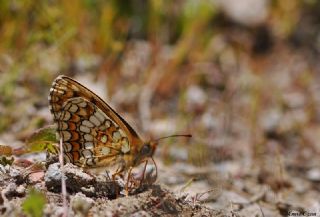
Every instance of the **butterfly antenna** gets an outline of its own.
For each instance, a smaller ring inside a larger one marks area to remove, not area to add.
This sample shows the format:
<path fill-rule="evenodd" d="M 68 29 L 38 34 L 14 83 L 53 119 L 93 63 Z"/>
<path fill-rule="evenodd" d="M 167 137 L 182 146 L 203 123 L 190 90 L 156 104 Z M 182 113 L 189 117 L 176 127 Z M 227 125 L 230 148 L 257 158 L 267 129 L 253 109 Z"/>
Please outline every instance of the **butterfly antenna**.
<path fill-rule="evenodd" d="M 172 135 L 158 138 L 158 139 L 153 140 L 154 142 L 158 142 L 160 140 L 173 137 L 192 137 L 192 135 L 190 134 L 174 134 L 176 135 Z"/>

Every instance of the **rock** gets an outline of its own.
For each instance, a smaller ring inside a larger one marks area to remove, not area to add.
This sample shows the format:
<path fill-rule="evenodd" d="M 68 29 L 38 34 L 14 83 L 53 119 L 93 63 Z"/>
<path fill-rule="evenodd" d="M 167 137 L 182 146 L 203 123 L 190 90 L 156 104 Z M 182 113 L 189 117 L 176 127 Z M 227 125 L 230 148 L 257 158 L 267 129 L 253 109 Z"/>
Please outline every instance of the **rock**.
<path fill-rule="evenodd" d="M 72 209 L 74 215 L 81 217 L 84 216 L 82 217 L 88 216 L 88 213 L 90 209 L 94 204 L 94 200 L 85 196 L 85 195 L 81 193 L 78 193 L 72 197 L 70 201 L 70 205 Z"/>
<path fill-rule="evenodd" d="M 192 111 L 196 111 L 199 109 L 203 108 L 208 98 L 206 93 L 202 88 L 198 86 L 192 85 L 187 90 L 186 94 L 187 106 L 188 110 Z"/>
<path fill-rule="evenodd" d="M 233 20 L 240 23 L 244 25 L 251 26 L 260 24 L 264 22 L 267 18 L 269 12 L 268 7 L 268 2 L 270 1 L 264 0 L 244 0 L 240 1 L 234 0 L 217 0 L 213 1 L 225 12 L 225 14 Z"/>
<path fill-rule="evenodd" d="M 92 197 L 105 197 L 112 198 L 116 197 L 119 193 L 122 187 L 119 186 L 117 182 L 111 181 L 106 179 L 108 178 L 103 179 L 99 176 L 90 175 L 82 170 L 83 169 L 76 166 L 72 164 L 66 164 L 64 167 L 64 171 L 67 190 L 70 194 L 80 192 L 87 196 Z M 45 184 L 48 189 L 53 192 L 61 192 L 61 177 L 62 177 L 59 163 L 54 163 L 49 166 L 45 174 Z"/>
<path fill-rule="evenodd" d="M 9 183 L 6 188 L 2 191 L 2 194 L 9 200 L 10 200 L 15 197 L 21 197 L 25 196 L 25 187 L 21 185 L 19 186 L 18 186 L 14 183 Z"/>
<path fill-rule="evenodd" d="M 27 179 L 29 179 L 26 181 L 30 184 L 33 184 L 43 181 L 44 175 L 45 174 L 44 171 L 41 171 L 37 172 L 32 172 L 29 174 Z"/>
<path fill-rule="evenodd" d="M 318 168 L 314 168 L 310 170 L 307 172 L 307 178 L 311 181 L 316 182 L 320 182 L 320 170 Z"/>
<path fill-rule="evenodd" d="M 9 167 L 9 175 L 14 179 L 17 184 L 22 184 L 25 180 L 23 174 L 23 173 L 19 168 L 18 170 L 16 166 L 15 168 L 13 167 Z"/>
<path fill-rule="evenodd" d="M 26 190 L 25 186 L 21 185 L 19 185 L 16 189 L 17 194 L 23 196 L 25 195 Z"/>

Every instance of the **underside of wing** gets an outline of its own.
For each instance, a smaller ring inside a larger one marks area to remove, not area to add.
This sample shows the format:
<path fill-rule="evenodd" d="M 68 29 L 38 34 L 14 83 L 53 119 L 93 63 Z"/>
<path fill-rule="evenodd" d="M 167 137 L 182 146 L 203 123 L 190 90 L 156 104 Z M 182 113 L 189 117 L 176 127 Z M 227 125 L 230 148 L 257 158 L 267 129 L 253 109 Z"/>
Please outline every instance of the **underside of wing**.
<path fill-rule="evenodd" d="M 90 167 L 107 166 L 116 162 L 119 156 L 130 152 L 130 141 L 128 136 L 129 130 L 120 124 L 122 120 L 117 117 L 115 112 L 99 98 L 86 88 L 71 79 L 65 79 L 69 77 L 62 76 L 56 79 L 50 92 L 50 99 L 51 111 L 58 126 L 58 132 L 63 141 L 64 155 L 67 161 L 83 167 Z M 101 103 L 105 104 L 106 107 L 102 107 Z"/>
<path fill-rule="evenodd" d="M 59 75 L 55 80 L 50 91 L 49 100 L 51 108 L 51 112 L 54 114 L 60 111 L 63 106 L 67 100 L 77 97 L 81 97 L 97 106 L 99 108 L 111 119 L 120 126 L 123 130 L 127 131 L 126 133 L 139 140 L 140 138 L 134 129 L 118 114 L 106 103 L 98 96 L 90 90 L 78 82 L 64 75 Z"/>

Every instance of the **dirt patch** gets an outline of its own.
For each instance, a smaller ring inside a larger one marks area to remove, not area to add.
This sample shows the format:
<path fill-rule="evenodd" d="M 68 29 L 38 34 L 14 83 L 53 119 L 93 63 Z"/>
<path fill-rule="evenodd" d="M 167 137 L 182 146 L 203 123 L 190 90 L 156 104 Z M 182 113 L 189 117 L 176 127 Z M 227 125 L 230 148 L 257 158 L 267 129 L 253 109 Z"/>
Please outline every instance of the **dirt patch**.
<path fill-rule="evenodd" d="M 135 191 L 132 195 L 126 196 L 122 195 L 123 187 L 120 183 L 109 181 L 101 175 L 97 176 L 86 172 L 76 166 L 71 164 L 67 164 L 64 169 L 68 193 L 68 216 L 219 216 L 226 215 L 223 211 L 210 209 L 197 203 L 193 203 L 182 196 L 179 197 L 162 185 L 157 184 L 146 186 Z M 58 162 L 49 166 L 42 176 L 37 176 L 38 180 L 33 179 L 33 183 L 30 183 L 30 176 L 32 174 L 21 168 L 16 166 L 1 166 L 1 193 L 0 208 L 1 216 L 18 216 L 25 215 L 21 207 L 27 196 L 31 187 L 45 194 L 46 202 L 44 213 L 45 216 L 62 216 L 64 212 L 61 194 L 61 174 Z"/>

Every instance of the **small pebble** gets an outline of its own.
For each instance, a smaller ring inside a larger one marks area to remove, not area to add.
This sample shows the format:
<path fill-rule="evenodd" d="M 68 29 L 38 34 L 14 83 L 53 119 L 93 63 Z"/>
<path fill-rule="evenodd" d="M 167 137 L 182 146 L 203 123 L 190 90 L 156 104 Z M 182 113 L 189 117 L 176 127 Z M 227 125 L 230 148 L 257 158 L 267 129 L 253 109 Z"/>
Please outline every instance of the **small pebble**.
<path fill-rule="evenodd" d="M 81 193 L 77 193 L 76 195 L 72 197 L 70 202 L 72 209 L 76 216 L 87 216 L 90 209 L 94 204 L 94 200 L 85 196 L 85 195 Z"/>
<path fill-rule="evenodd" d="M 320 180 L 320 170 L 318 168 L 314 168 L 310 170 L 307 172 L 307 178 L 312 181 L 315 182 L 319 182 Z"/>

